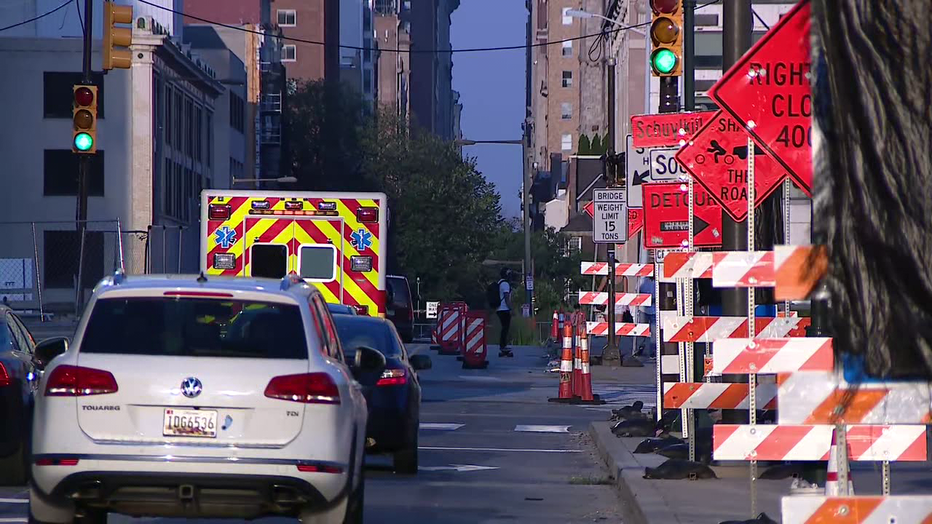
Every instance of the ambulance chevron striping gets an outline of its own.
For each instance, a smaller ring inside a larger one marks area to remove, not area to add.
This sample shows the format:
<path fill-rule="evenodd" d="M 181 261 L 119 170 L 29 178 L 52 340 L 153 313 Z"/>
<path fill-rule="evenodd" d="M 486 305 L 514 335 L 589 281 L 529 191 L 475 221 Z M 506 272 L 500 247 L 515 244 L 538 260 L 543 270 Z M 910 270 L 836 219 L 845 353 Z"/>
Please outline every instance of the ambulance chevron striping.
<path fill-rule="evenodd" d="M 801 371 L 830 371 L 834 368 L 832 338 L 780 338 L 776 339 L 722 339 L 713 343 L 713 374 L 768 374 Z"/>
<path fill-rule="evenodd" d="M 652 276 L 654 269 L 653 264 L 616 264 L 616 276 L 634 276 L 641 277 Z M 581 262 L 581 274 L 586 275 L 608 275 L 609 270 L 607 262 Z"/>
<path fill-rule="evenodd" d="M 932 495 L 907 495 L 905 496 L 862 496 L 840 497 L 810 496 L 786 496 L 782 498 L 782 523 L 787 524 L 824 524 L 828 523 L 841 524 L 932 524 Z"/>
<path fill-rule="evenodd" d="M 644 306 L 650 306 L 652 302 L 652 295 L 648 294 L 630 293 L 617 293 L 615 299 L 615 305 Z M 608 293 L 602 292 L 593 292 L 579 290 L 579 304 L 584 305 L 607 305 L 608 301 Z"/>
<path fill-rule="evenodd" d="M 748 337 L 748 322 L 746 317 L 695 317 L 671 316 L 662 318 L 664 342 L 678 342 L 711 343 L 720 339 Z M 806 332 L 805 328 L 811 324 L 811 319 L 799 317 L 757 317 L 755 322 L 757 338 L 806 337 Z"/>
<path fill-rule="evenodd" d="M 721 460 L 828 461 L 834 425 L 733 425 L 715 424 L 713 428 L 713 459 Z M 927 453 L 926 428 L 920 425 L 850 426 L 846 427 L 850 461 L 925 461 Z"/>
<path fill-rule="evenodd" d="M 664 397 L 663 404 L 664 408 L 676 409 L 680 408 L 693 409 L 749 409 L 749 384 L 727 383 L 664 383 Z M 764 406 L 760 409 L 776 409 L 777 403 L 777 385 L 773 383 L 760 383 L 757 388 L 757 398 L 758 406 Z"/>
<path fill-rule="evenodd" d="M 650 324 L 626 323 L 615 323 L 615 335 L 621 336 L 650 337 Z M 587 333 L 591 336 L 605 336 L 608 332 L 608 322 L 586 322 Z"/>
<path fill-rule="evenodd" d="M 902 381 L 888 382 L 867 382 L 851 385 L 832 372 L 796 372 L 789 375 L 781 381 L 778 394 L 784 407 L 778 412 L 779 424 L 832 424 L 836 423 L 859 424 L 929 424 L 932 420 L 932 393 L 927 383 Z"/>

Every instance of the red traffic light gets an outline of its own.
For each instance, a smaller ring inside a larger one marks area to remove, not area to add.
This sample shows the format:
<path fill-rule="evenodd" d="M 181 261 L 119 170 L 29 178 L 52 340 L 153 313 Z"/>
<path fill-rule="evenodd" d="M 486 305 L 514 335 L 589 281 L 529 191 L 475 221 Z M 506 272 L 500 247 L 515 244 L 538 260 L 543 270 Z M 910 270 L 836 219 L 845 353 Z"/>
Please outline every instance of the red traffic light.
<path fill-rule="evenodd" d="M 87 106 L 92 104 L 94 100 L 94 94 L 89 88 L 85 87 L 81 87 L 74 91 L 75 100 L 79 106 Z"/>
<path fill-rule="evenodd" d="M 657 14 L 672 14 L 676 13 L 680 6 L 681 0 L 650 0 L 650 6 L 653 12 Z"/>

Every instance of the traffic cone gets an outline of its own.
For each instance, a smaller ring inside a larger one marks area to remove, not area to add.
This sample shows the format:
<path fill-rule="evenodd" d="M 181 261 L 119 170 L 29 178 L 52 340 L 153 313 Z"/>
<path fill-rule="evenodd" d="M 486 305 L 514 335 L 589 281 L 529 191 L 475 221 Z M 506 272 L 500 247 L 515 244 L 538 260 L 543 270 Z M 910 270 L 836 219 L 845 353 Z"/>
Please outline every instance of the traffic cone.
<path fill-rule="evenodd" d="M 552 325 L 550 337 L 553 342 L 557 342 L 559 339 L 559 319 L 558 312 L 554 309 L 552 320 Z"/>
<path fill-rule="evenodd" d="M 573 400 L 573 387 L 572 383 L 573 369 L 573 330 L 572 323 L 567 320 L 563 324 L 563 340 L 560 371 L 560 380 L 558 394 L 557 398 L 548 399 L 553 402 L 567 402 Z"/>
<path fill-rule="evenodd" d="M 590 370 L 590 359 L 589 340 L 587 331 L 583 329 L 580 336 L 580 346 L 579 350 L 580 364 L 580 372 L 579 398 L 577 402 L 587 404 L 606 404 L 604 400 L 600 399 L 598 395 L 594 395 L 592 391 L 592 384 Z"/>
<path fill-rule="evenodd" d="M 853 496 L 855 493 L 850 471 L 847 461 L 840 465 L 837 454 L 837 428 L 832 433 L 832 443 L 827 468 L 827 472 L 825 490 L 825 496 L 830 497 L 836 497 L 841 496 L 838 476 L 840 467 L 847 471 L 848 483 L 848 494 L 845 496 Z"/>
<path fill-rule="evenodd" d="M 582 379 L 581 375 L 582 371 L 580 350 L 581 340 L 581 331 L 579 323 L 579 316 L 574 313 L 573 316 L 573 325 L 577 328 L 575 329 L 574 346 L 573 373 L 572 383 L 573 387 L 573 397 L 578 399 L 582 395 L 581 391 Z"/>

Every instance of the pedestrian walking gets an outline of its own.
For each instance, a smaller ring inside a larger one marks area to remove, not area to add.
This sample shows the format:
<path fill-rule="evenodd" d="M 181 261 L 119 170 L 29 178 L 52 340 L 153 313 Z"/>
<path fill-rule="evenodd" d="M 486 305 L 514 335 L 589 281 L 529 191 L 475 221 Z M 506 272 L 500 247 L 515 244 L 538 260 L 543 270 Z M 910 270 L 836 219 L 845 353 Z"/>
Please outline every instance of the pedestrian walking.
<path fill-rule="evenodd" d="M 500 343 L 500 351 L 499 356 L 514 356 L 509 348 L 509 334 L 512 314 L 510 305 L 511 301 L 511 291 L 510 278 L 512 273 L 510 269 L 506 268 L 502 268 L 501 273 L 501 278 L 498 282 L 498 293 L 499 301 L 496 313 L 500 321 L 501 326 Z"/>
<path fill-rule="evenodd" d="M 650 335 L 647 339 L 647 346 L 642 342 L 638 349 L 638 355 L 653 358 L 655 355 L 656 345 L 655 338 L 655 308 L 653 298 L 650 306 L 641 306 L 641 312 L 642 323 L 648 323 Z M 652 276 L 643 278 L 639 288 L 639 293 L 653 295 L 655 286 Z"/>

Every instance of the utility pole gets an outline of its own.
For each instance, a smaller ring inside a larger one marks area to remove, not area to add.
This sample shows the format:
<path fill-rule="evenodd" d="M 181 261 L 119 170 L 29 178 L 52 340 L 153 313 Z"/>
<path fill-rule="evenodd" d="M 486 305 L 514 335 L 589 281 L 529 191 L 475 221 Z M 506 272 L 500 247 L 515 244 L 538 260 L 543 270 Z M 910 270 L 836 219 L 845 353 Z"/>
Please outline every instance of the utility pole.
<path fill-rule="evenodd" d="M 531 89 L 532 67 L 532 41 L 533 13 L 532 2 L 526 1 L 528 16 L 526 34 L 526 115 L 524 127 L 523 169 L 524 173 L 522 188 L 525 259 L 523 281 L 526 294 L 526 300 L 529 310 L 529 316 L 533 316 L 534 312 L 533 297 L 533 292 L 529 285 L 529 280 L 533 278 L 533 266 L 531 262 L 531 239 L 532 225 L 530 221 L 530 199 L 532 180 L 532 131 L 533 125 L 531 101 L 532 97 Z"/>
<path fill-rule="evenodd" d="M 616 286 L 616 257 L 615 244 L 607 244 L 607 261 L 609 265 L 608 288 L 609 293 L 607 310 L 608 330 L 608 341 L 603 351 L 602 362 L 614 366 L 621 365 L 621 356 L 615 332 L 616 313 L 615 308 Z M 608 177 L 609 172 L 616 173 L 617 166 L 615 162 L 615 100 L 616 96 L 615 85 L 615 62 L 614 53 L 608 57 L 607 86 L 608 139 L 609 147 L 607 153 L 605 169 L 607 178 L 607 185 L 612 186 L 617 182 L 613 177 Z M 613 169 L 608 169 L 610 164 Z"/>
<path fill-rule="evenodd" d="M 723 70 L 728 70 L 751 47 L 752 21 L 751 0 L 724 0 L 723 11 Z M 727 251 L 746 251 L 748 247 L 747 236 L 747 221 L 736 222 L 723 212 L 723 240 L 722 250 Z M 727 288 L 722 290 L 723 315 L 742 317 L 748 314 L 748 294 L 746 289 L 738 288 Z M 725 410 L 723 414 L 723 422 L 742 423 L 746 414 L 740 410 Z M 722 376 L 723 382 L 745 382 L 749 379 L 745 376 L 728 374 Z"/>

